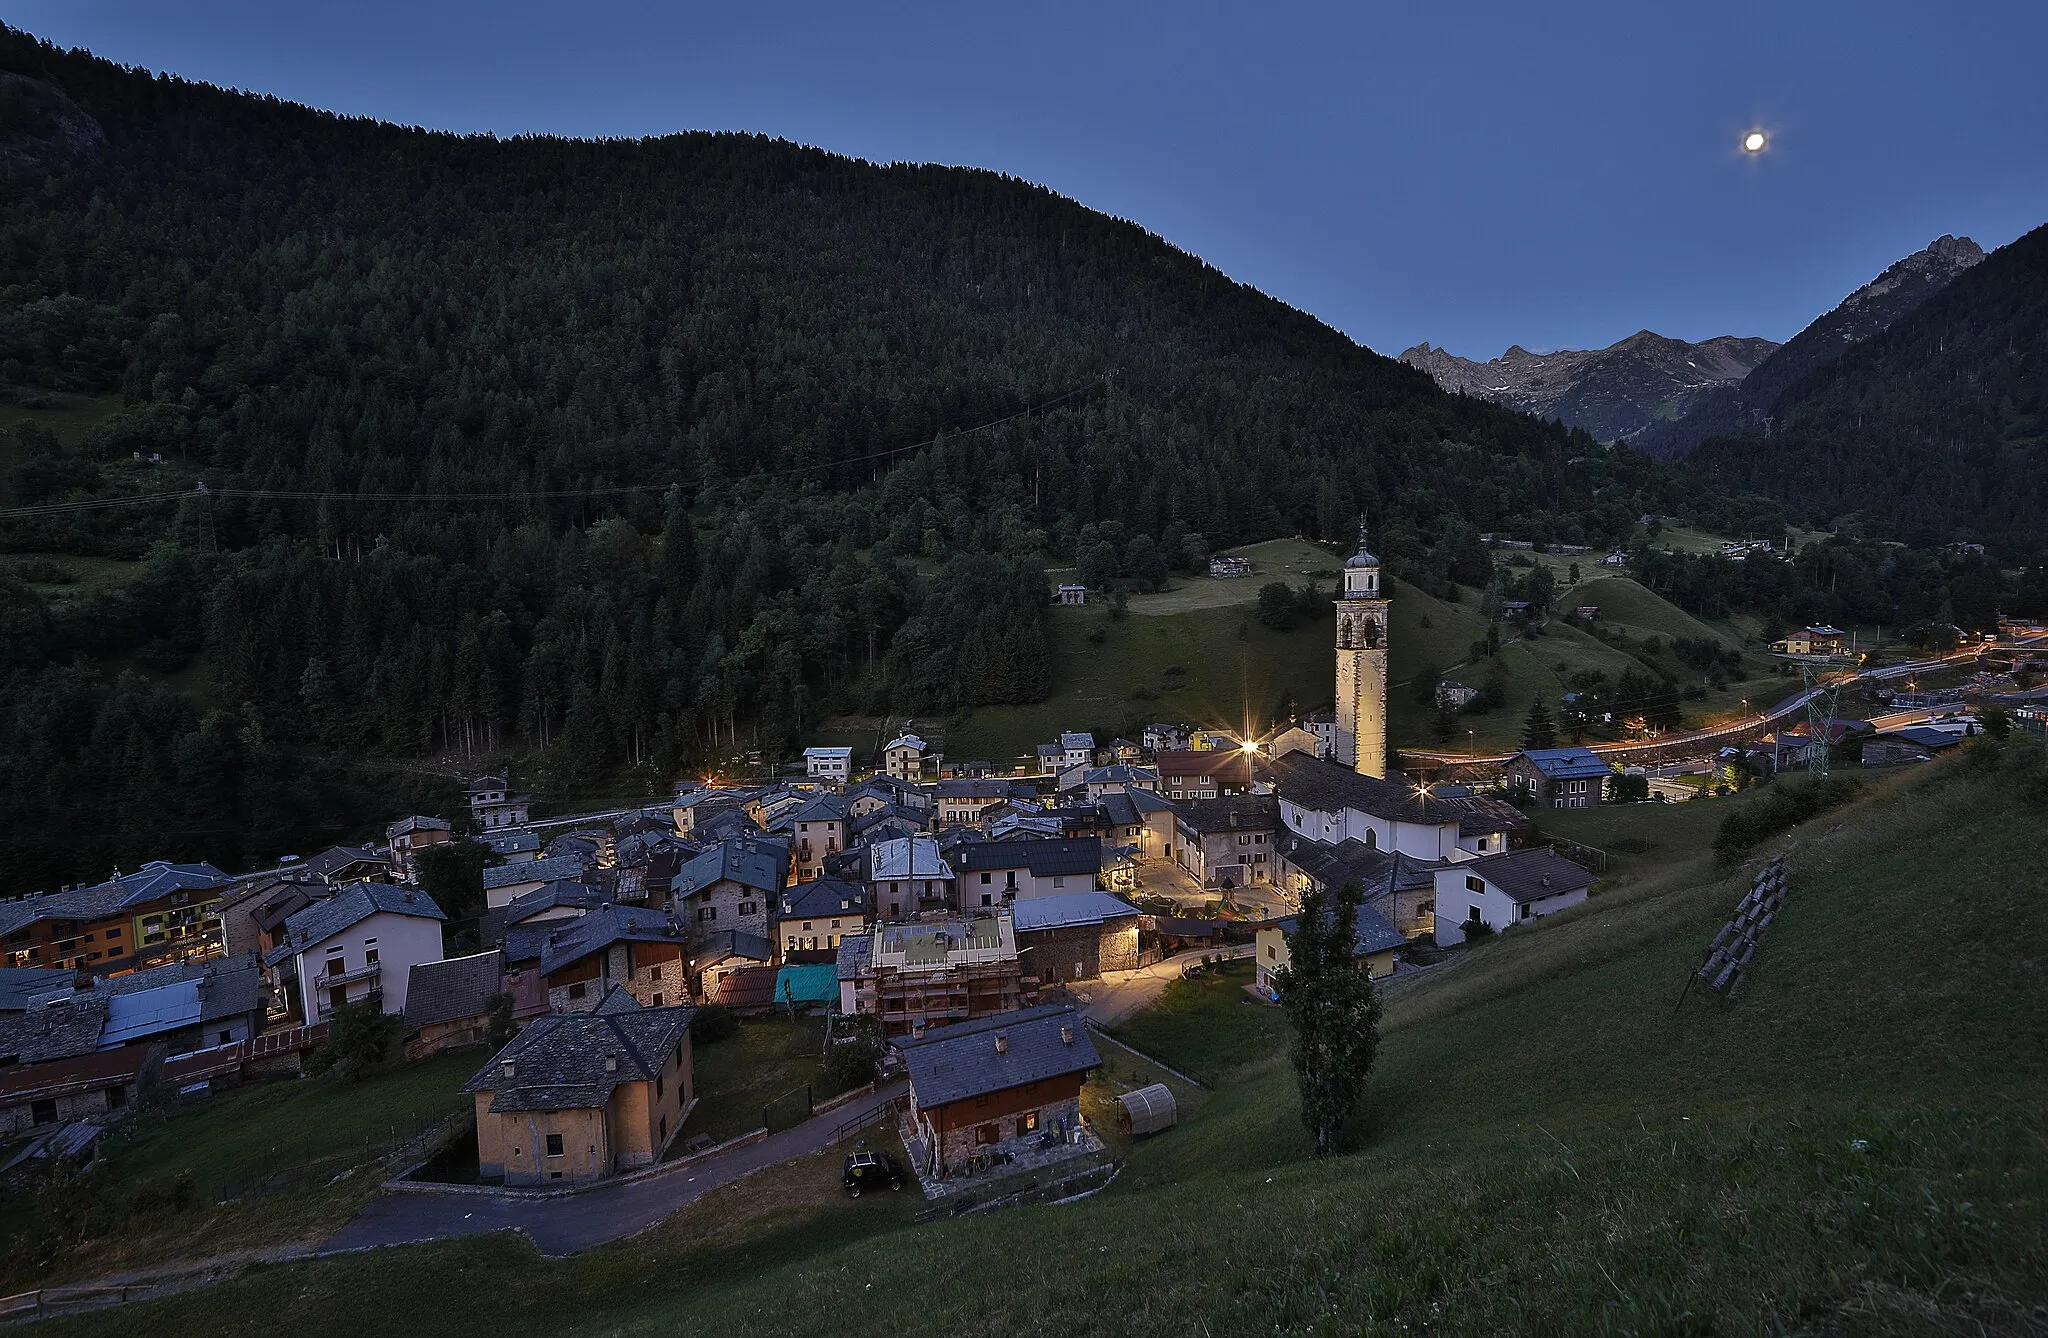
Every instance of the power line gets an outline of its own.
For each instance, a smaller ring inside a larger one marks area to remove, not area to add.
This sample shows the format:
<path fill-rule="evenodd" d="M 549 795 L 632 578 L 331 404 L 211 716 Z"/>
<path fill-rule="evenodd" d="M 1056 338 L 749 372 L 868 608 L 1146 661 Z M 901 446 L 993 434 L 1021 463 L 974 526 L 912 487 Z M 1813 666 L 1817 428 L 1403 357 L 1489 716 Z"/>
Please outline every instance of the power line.
<path fill-rule="evenodd" d="M 578 488 L 480 492 L 384 492 L 209 488 L 202 482 L 191 489 L 50 503 L 0 509 L 0 520 L 61 515 L 200 497 L 253 500 L 336 501 L 407 503 L 439 503 L 540 501 L 665 492 L 672 484 L 658 483 Z M 744 476 L 740 481 L 805 473 L 896 458 L 937 444 L 949 435 L 943 432 L 923 442 L 889 448 L 854 457 L 760 471 Z M 1092 382 L 1045 401 L 950 434 L 954 438 L 972 436 L 1045 411 L 1080 396 L 1095 388 Z"/>

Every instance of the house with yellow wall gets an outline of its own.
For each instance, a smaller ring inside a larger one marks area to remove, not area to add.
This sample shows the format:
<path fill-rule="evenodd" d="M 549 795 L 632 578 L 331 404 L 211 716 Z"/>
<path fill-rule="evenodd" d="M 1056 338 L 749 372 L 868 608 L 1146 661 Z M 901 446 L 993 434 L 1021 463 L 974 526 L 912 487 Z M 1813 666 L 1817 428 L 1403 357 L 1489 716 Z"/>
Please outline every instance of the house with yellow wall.
<path fill-rule="evenodd" d="M 541 1185 L 592 1180 L 655 1164 L 676 1136 L 694 1098 L 690 1022 L 696 1010 L 686 1007 L 642 1008 L 623 988 L 615 987 L 594 1012 L 539 1016 L 493 1058 L 463 1089 L 475 1098 L 480 1175 L 510 1185 Z"/>

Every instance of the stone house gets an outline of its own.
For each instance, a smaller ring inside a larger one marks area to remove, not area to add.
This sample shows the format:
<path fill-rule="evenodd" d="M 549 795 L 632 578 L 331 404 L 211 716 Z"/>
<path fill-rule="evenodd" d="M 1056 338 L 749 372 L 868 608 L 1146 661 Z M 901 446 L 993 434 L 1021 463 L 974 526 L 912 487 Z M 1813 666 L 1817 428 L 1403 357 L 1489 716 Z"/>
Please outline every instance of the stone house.
<path fill-rule="evenodd" d="M 605 905 L 574 919 L 546 924 L 549 931 L 542 944 L 540 968 L 550 1013 L 589 1012 L 616 989 L 622 988 L 643 1007 L 660 1008 L 687 999 L 687 931 L 658 909 Z"/>
<path fill-rule="evenodd" d="M 1206 888 L 1238 888 L 1275 881 L 1278 861 L 1276 838 L 1281 829 L 1276 800 L 1270 796 L 1246 796 L 1188 801 L 1180 803 L 1172 860 Z"/>
<path fill-rule="evenodd" d="M 777 911 L 777 938 L 781 961 L 794 963 L 835 961 L 842 939 L 866 933 L 870 920 L 866 888 L 840 878 L 826 877 L 793 886 L 780 894 Z"/>
<path fill-rule="evenodd" d="M 926 743 L 919 735 L 906 733 L 889 742 L 883 750 L 884 774 L 893 779 L 906 783 L 915 783 L 922 779 Z"/>
<path fill-rule="evenodd" d="M 909 1125 L 913 1133 L 914 1155 L 923 1174 L 944 1176 L 977 1155 L 1069 1139 L 1080 1126 L 1079 1097 L 1084 1077 L 1101 1062 L 1078 1012 L 1069 1004 L 1053 1004 L 999 1013 L 948 1026 L 925 1029 L 897 1042 L 909 1074 Z"/>
<path fill-rule="evenodd" d="M 593 1012 L 538 1017 L 490 1060 L 464 1088 L 474 1099 L 481 1175 L 515 1186 L 583 1182 L 655 1164 L 676 1136 L 694 1099 L 689 1007 L 642 1008 L 622 989 L 614 989 Z"/>
<path fill-rule="evenodd" d="M 723 840 L 683 865 L 670 884 L 676 917 L 699 934 L 713 934 L 732 928 L 765 937 L 770 934 L 770 909 L 788 880 L 789 852 L 781 843 L 763 838 L 740 837 Z"/>
<path fill-rule="evenodd" d="M 1043 983 L 1094 978 L 1108 971 L 1133 970 L 1138 964 L 1140 911 L 1115 897 L 1098 891 L 1020 899 L 1011 907 L 1018 951 L 1025 970 Z"/>

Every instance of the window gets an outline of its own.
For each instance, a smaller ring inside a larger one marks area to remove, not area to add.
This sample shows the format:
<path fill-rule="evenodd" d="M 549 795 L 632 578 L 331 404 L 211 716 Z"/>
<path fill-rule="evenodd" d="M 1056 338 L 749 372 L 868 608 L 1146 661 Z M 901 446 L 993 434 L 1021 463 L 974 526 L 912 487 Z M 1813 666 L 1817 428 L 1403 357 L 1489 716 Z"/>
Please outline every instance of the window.
<path fill-rule="evenodd" d="M 1052 878 L 1052 883 L 1055 888 L 1059 888 L 1064 886 L 1064 876 L 1056 876 Z"/>
<path fill-rule="evenodd" d="M 651 996 L 651 1007 L 656 1008 L 660 1008 L 664 1006 L 663 1001 L 663 996 L 658 993 Z M 659 1079 L 657 1079 L 657 1095 L 659 1087 Z"/>
<path fill-rule="evenodd" d="M 562 1135 L 558 1133 L 551 1133 L 546 1135 L 546 1155 L 552 1157 L 564 1155 L 564 1140 Z"/>
<path fill-rule="evenodd" d="M 572 1000 L 580 1000 L 586 996 L 586 984 L 579 982 L 568 986 L 567 997 Z"/>
<path fill-rule="evenodd" d="M 33 1125 L 51 1124 L 57 1122 L 57 1108 L 55 1099 L 45 1099 L 32 1102 L 31 1109 Z M 996 1141 L 991 1137 L 990 1142 Z"/>
<path fill-rule="evenodd" d="M 715 921 L 717 910 L 715 906 L 699 907 L 698 918 L 700 922 L 706 922 Z"/>
<path fill-rule="evenodd" d="M 379 953 L 377 948 L 370 947 L 365 949 L 365 955 L 366 965 L 376 965 L 379 961 Z"/>
<path fill-rule="evenodd" d="M 993 1145 L 998 1143 L 1001 1137 L 999 1124 L 992 1122 L 977 1126 L 975 1133 L 975 1141 L 977 1145 Z"/>
<path fill-rule="evenodd" d="M 753 915 L 757 909 L 757 903 L 753 902 L 740 902 L 738 909 L 738 913 L 743 916 Z"/>
<path fill-rule="evenodd" d="M 217 1043 L 221 1045 L 226 1045 L 232 1042 L 231 1030 L 221 1030 L 218 1034 Z"/>
<path fill-rule="evenodd" d="M 657 1098 L 661 1097 L 664 1093 L 664 1083 L 661 1074 L 657 1072 L 654 1082 L 655 1093 Z M 658 999 L 654 1006 L 659 1007 Z"/>
<path fill-rule="evenodd" d="M 1518 918 L 1526 919 L 1530 917 L 1532 908 L 1528 904 L 1524 904 L 1518 907 Z"/>
<path fill-rule="evenodd" d="M 981 884 L 986 885 L 990 884 L 992 880 L 992 874 L 988 872 L 982 872 L 979 876 L 979 880 Z"/>
<path fill-rule="evenodd" d="M 1474 875 L 1468 875 L 1465 880 L 1468 890 L 1483 894 L 1486 890 L 1486 885 L 1483 879 Z"/>

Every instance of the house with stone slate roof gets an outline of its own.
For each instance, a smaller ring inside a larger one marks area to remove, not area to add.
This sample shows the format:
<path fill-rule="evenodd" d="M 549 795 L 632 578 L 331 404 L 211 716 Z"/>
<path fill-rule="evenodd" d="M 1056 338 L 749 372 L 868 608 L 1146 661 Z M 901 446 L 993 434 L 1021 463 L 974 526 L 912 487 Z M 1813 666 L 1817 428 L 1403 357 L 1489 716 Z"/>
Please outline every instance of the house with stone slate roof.
<path fill-rule="evenodd" d="M 480 1070 L 463 1089 L 474 1098 L 481 1177 L 511 1185 L 543 1185 L 589 1181 L 655 1164 L 675 1138 L 694 1099 L 690 1022 L 696 1011 L 689 1007 L 643 1008 L 616 986 L 593 1012 L 537 1017 Z"/>
<path fill-rule="evenodd" d="M 1078 1012 L 1070 1004 L 1051 1004 L 999 1013 L 948 1026 L 922 1029 L 896 1042 L 909 1074 L 913 1153 L 924 1175 L 947 1175 L 976 1155 L 1066 1142 L 1080 1126 L 1079 1096 L 1084 1076 L 1101 1062 Z"/>

